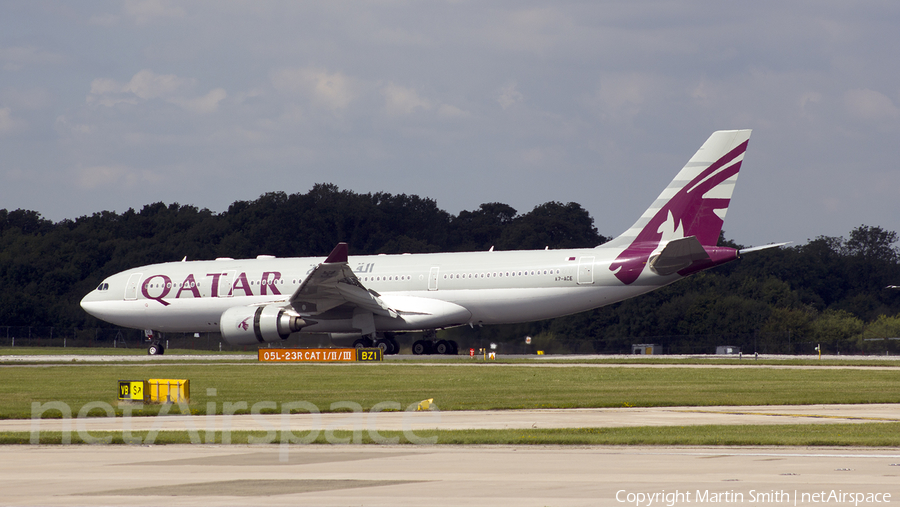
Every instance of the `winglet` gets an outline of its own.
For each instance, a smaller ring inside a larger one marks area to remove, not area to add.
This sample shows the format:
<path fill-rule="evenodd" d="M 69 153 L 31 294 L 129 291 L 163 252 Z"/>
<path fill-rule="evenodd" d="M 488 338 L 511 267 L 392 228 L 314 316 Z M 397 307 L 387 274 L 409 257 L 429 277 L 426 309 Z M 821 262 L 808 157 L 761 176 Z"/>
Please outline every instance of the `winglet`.
<path fill-rule="evenodd" d="M 348 243 L 341 242 L 335 247 L 324 262 L 326 264 L 347 263 L 348 259 Z"/>

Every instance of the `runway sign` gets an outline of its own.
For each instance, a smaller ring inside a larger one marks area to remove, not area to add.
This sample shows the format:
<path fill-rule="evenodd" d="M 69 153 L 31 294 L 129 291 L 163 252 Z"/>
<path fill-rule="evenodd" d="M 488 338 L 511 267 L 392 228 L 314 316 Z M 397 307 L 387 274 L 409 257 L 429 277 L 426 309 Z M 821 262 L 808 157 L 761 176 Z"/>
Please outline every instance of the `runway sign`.
<path fill-rule="evenodd" d="M 352 348 L 341 349 L 331 348 L 324 349 L 258 349 L 258 360 L 262 362 L 345 362 L 368 361 L 379 361 L 383 360 L 381 348 L 356 349 Z"/>
<path fill-rule="evenodd" d="M 118 394 L 118 400 L 141 401 L 146 401 L 148 396 L 148 383 L 144 380 L 118 380 L 119 387 Z"/>

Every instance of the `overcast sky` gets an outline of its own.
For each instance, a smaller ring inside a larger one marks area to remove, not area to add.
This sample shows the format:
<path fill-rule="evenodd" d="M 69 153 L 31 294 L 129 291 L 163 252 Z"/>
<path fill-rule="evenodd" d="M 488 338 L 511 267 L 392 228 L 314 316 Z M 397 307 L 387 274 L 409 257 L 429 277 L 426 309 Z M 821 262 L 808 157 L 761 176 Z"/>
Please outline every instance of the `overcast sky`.
<path fill-rule="evenodd" d="M 189 204 L 221 213 L 235 200 L 253 200 L 267 192 L 306 193 L 315 183 L 333 183 L 346 190 L 414 194 L 435 199 L 439 207 L 454 214 L 486 202 L 503 202 L 523 213 L 546 201 L 577 202 L 590 212 L 601 235 L 617 235 L 633 223 L 714 129 L 754 129 L 725 225 L 726 236 L 748 246 L 778 241 L 805 242 L 820 235 L 844 236 L 861 223 L 900 231 L 898 144 L 900 136 L 900 1 L 550 1 L 544 2 L 432 1 L 308 2 L 220 1 L 169 2 L 162 0 L 52 2 L 0 1 L 0 208 L 36 210 L 53 222 L 109 209 L 120 212 L 154 202 Z"/>

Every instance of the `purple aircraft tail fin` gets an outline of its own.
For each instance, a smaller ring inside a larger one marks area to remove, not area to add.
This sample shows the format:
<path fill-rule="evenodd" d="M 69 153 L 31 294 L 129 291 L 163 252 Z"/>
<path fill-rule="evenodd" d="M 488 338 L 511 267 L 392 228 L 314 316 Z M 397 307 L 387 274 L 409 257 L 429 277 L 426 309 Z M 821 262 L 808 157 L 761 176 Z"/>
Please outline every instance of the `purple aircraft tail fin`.
<path fill-rule="evenodd" d="M 620 236 L 608 243 L 603 247 L 621 247 L 625 249 L 609 267 L 624 284 L 633 283 L 643 270 L 652 254 L 669 241 L 694 236 L 703 247 L 715 247 L 719 237 L 735 183 L 746 151 L 751 130 L 715 131 L 637 222 Z"/>

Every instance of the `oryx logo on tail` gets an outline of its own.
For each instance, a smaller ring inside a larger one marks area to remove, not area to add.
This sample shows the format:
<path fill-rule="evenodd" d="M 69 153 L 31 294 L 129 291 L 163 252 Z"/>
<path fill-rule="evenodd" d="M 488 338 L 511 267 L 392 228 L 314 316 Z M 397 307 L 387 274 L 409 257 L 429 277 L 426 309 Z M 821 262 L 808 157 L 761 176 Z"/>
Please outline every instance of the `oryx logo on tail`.
<path fill-rule="evenodd" d="M 643 271 L 650 257 L 665 241 L 695 236 L 703 246 L 716 246 L 734 186 L 748 143 L 750 130 L 716 132 L 710 137 L 640 219 L 627 231 L 611 243 L 623 243 L 630 239 L 626 247 L 609 268 L 621 282 L 627 285 L 635 282 Z"/>

